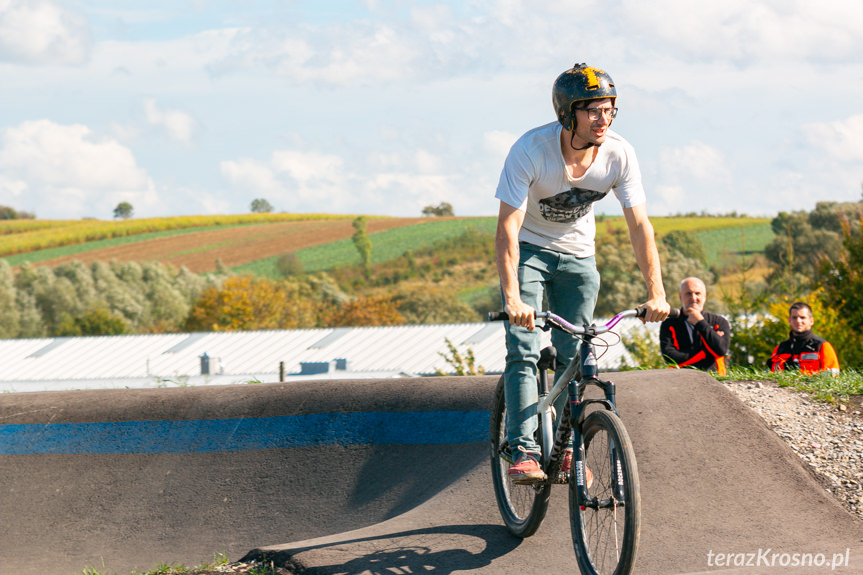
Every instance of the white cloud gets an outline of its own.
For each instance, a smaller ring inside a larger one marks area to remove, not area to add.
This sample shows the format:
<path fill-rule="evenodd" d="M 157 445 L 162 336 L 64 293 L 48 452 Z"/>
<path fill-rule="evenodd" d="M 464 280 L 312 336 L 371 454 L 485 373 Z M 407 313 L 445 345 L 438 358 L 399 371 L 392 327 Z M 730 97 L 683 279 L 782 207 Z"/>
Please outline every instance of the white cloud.
<path fill-rule="evenodd" d="M 20 201 L 24 193 L 26 193 L 28 186 L 27 182 L 22 180 L 13 180 L 0 173 L 0 204 L 8 206 L 20 205 Z"/>
<path fill-rule="evenodd" d="M 250 159 L 242 159 L 237 161 L 224 161 L 220 163 L 220 170 L 222 174 L 235 188 L 248 190 L 256 192 L 278 192 L 282 190 L 282 186 L 275 177 L 274 170 L 266 164 Z"/>
<path fill-rule="evenodd" d="M 844 121 L 815 123 L 804 125 L 803 130 L 809 143 L 812 147 L 820 150 L 835 160 L 842 162 L 863 162 L 863 115 L 855 115 Z"/>
<path fill-rule="evenodd" d="M 621 32 L 635 32 L 634 40 L 648 53 L 673 53 L 683 60 L 708 58 L 715 61 L 730 61 L 747 66 L 779 57 L 784 60 L 807 59 L 842 60 L 860 53 L 863 48 L 863 39 L 859 33 L 863 22 L 863 13 L 852 2 L 844 0 L 827 0 L 817 3 L 786 0 L 726 0 L 722 2 L 689 2 L 685 0 L 658 0 L 651 2 L 636 0 L 621 0 Z"/>
<path fill-rule="evenodd" d="M 87 21 L 81 15 L 62 8 L 53 2 L 34 0 L 0 0 L 0 60 L 43 65 L 76 65 L 87 61 L 91 45 L 91 39 Z"/>
<path fill-rule="evenodd" d="M 272 204 L 291 211 L 324 211 L 336 213 L 378 213 L 419 215 L 423 206 L 444 201 L 452 201 L 453 192 L 463 187 L 457 186 L 459 176 L 434 172 L 442 167 L 440 159 L 425 151 L 377 158 L 378 164 L 387 164 L 389 169 L 361 174 L 347 165 L 340 156 L 311 151 L 277 150 L 264 162 L 248 159 L 220 162 L 221 173 L 235 189 L 246 191 L 250 198 L 265 193 Z M 381 202 L 387 202 L 386 210 L 381 211 Z"/>
<path fill-rule="evenodd" d="M 652 190 L 648 190 L 652 213 L 681 213 L 707 211 L 731 211 L 726 201 L 733 191 L 733 177 L 727 161 L 720 150 L 702 142 L 694 141 L 685 146 L 676 148 L 661 148 L 659 155 L 659 171 L 658 181 Z"/>
<path fill-rule="evenodd" d="M 498 130 L 493 130 L 483 134 L 483 143 L 484 147 L 493 157 L 499 161 L 501 167 L 512 146 L 518 138 L 518 136 L 510 132 Z"/>
<path fill-rule="evenodd" d="M 560 57 L 560 43 L 557 38 L 568 35 L 569 28 L 556 4 L 523 4 L 519 2 L 499 2 L 491 8 L 459 5 L 458 10 L 446 5 L 411 5 L 404 11 L 390 3 L 372 10 L 373 17 L 357 16 L 348 22 L 337 20 L 315 25 L 293 22 L 288 26 L 278 24 L 256 28 L 247 27 L 224 31 L 229 41 L 224 50 L 219 50 L 210 63 L 209 70 L 215 75 L 260 71 L 290 78 L 295 82 L 334 86 L 372 86 L 410 81 L 422 84 L 432 81 L 505 69 L 534 70 Z M 589 42 L 590 32 L 582 32 L 579 37 Z"/>
<path fill-rule="evenodd" d="M 343 178 L 343 160 L 336 155 L 313 152 L 303 152 L 292 150 L 280 150 L 274 152 L 272 156 L 272 165 L 277 171 L 284 172 L 300 183 L 304 183 L 320 181 L 337 182 Z"/>
<path fill-rule="evenodd" d="M 9 182 L 27 182 L 26 206 L 20 207 L 47 217 L 67 218 L 108 213 L 113 207 L 112 202 L 126 200 L 135 204 L 136 209 L 157 204 L 152 184 L 146 172 L 138 166 L 131 151 L 113 140 L 96 137 L 88 127 L 79 124 L 63 125 L 46 120 L 24 122 L 15 127 L 7 128 L 2 132 L 2 146 L 0 150 L 0 166 Z"/>
<path fill-rule="evenodd" d="M 437 156 L 425 150 L 421 149 L 415 152 L 414 156 L 416 171 L 422 174 L 438 174 L 445 169 L 443 160 Z"/>
<path fill-rule="evenodd" d="M 154 99 L 147 99 L 144 103 L 144 109 L 148 123 L 155 126 L 160 126 L 164 128 L 172 139 L 186 144 L 190 143 L 199 126 L 197 121 L 190 115 L 182 111 L 176 109 L 166 108 L 162 109 L 158 107 Z"/>
<path fill-rule="evenodd" d="M 229 42 L 211 59 L 210 70 L 217 75 L 258 70 L 287 77 L 297 82 L 341 86 L 366 86 L 410 81 L 422 83 L 465 76 L 482 76 L 555 70 L 583 59 L 608 68 L 613 62 L 631 62 L 669 87 L 683 80 L 669 73 L 668 64 L 710 61 L 740 69 L 781 61 L 789 63 L 817 59 L 829 62 L 848 60 L 863 52 L 863 12 L 846 0 L 827 0 L 817 3 L 788 0 L 729 0 L 722 2 L 692 2 L 688 0 L 627 0 L 560 2 L 501 0 L 496 2 L 428 5 L 409 2 L 405 11 L 389 2 L 378 4 L 370 16 L 357 14 L 349 22 L 340 19 L 314 24 L 295 22 L 224 31 Z M 583 26 L 573 35 L 573 25 L 581 21 L 600 22 L 597 27 Z"/>
<path fill-rule="evenodd" d="M 731 179 L 731 174 L 721 151 L 712 146 L 695 141 L 681 148 L 666 148 L 661 151 L 660 157 L 662 173 L 667 180 L 677 180 L 684 179 L 703 184 L 727 184 Z"/>

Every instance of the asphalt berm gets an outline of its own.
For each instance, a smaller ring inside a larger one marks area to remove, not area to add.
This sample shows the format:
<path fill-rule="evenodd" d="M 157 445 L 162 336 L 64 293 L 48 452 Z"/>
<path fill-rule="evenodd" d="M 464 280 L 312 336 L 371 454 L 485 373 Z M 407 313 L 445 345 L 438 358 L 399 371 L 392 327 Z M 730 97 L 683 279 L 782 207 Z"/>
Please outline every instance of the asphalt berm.
<path fill-rule="evenodd" d="M 233 560 L 268 559 L 299 573 L 331 574 L 378 573 L 575 573 L 564 485 L 555 489 L 547 518 L 536 535 L 523 541 L 510 536 L 500 521 L 491 486 L 487 450 L 488 412 L 496 376 L 334 381 L 218 387 L 0 394 L 0 570 L 3 574 L 79 574 L 86 565 L 105 573 L 145 572 L 160 563 L 202 564 L 221 552 Z M 608 374 L 618 385 L 618 403 L 637 453 L 642 488 L 643 521 L 637 573 L 661 575 L 707 573 L 863 573 L 863 525 L 837 503 L 789 447 L 727 389 L 706 374 L 682 369 Z"/>

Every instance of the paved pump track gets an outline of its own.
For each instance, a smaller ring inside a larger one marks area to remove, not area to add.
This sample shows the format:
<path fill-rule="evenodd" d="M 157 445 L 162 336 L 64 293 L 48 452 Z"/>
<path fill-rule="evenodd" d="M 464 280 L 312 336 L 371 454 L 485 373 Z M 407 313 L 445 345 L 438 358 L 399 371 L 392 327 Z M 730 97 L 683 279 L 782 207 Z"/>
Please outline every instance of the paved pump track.
<path fill-rule="evenodd" d="M 458 573 L 577 573 L 568 526 L 566 487 L 555 487 L 548 516 L 536 535 L 523 541 L 509 536 L 498 515 L 490 480 L 487 449 L 488 413 L 496 377 L 451 377 L 366 381 L 330 381 L 221 387 L 0 394 L 0 574 L 78 574 L 89 565 L 106 574 L 149 571 L 161 562 L 194 565 L 210 561 L 217 552 L 232 558 L 267 556 L 309 574 Z M 863 524 L 844 510 L 785 444 L 719 382 L 697 371 L 660 370 L 617 374 L 619 406 L 636 449 L 642 486 L 643 522 L 637 573 L 663 575 L 685 573 L 762 574 L 863 573 Z"/>

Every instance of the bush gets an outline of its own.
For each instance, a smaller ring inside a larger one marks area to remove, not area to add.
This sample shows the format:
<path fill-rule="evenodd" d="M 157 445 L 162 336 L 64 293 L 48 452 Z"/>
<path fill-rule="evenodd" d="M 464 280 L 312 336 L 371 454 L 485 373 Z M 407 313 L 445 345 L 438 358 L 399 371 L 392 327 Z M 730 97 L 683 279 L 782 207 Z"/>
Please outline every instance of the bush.
<path fill-rule="evenodd" d="M 304 272 L 303 264 L 295 253 L 291 252 L 279 256 L 276 262 L 276 266 L 279 272 L 283 277 L 288 278 L 296 276 L 302 276 Z"/>
<path fill-rule="evenodd" d="M 56 328 L 56 336 L 84 336 L 107 335 L 119 335 L 127 333 L 128 329 L 126 322 L 121 318 L 102 307 L 97 307 L 80 316 L 74 317 L 65 314 Z"/>

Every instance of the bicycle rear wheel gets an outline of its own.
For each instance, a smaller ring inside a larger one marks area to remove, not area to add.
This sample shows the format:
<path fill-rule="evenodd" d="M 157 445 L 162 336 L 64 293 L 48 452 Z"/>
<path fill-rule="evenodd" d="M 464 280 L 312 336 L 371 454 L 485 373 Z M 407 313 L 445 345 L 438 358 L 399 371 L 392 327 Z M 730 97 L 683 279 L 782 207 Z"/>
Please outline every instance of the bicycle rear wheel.
<path fill-rule="evenodd" d="M 598 575 L 629 575 L 634 568 L 640 533 L 640 494 L 636 460 L 630 439 L 619 417 L 611 411 L 601 410 L 592 413 L 583 421 L 582 432 L 585 454 L 585 465 L 593 475 L 592 483 L 587 490 L 588 498 L 580 501 L 577 481 L 570 481 L 570 518 L 572 537 L 579 566 L 583 574 Z"/>
<path fill-rule="evenodd" d="M 514 535 L 524 538 L 533 535 L 539 527 L 545 516 L 548 507 L 551 488 L 550 483 L 546 481 L 532 485 L 521 485 L 513 483 L 509 478 L 507 472 L 514 462 L 507 442 L 506 423 L 506 413 L 503 380 L 501 376 L 496 389 L 491 414 L 490 437 L 491 467 L 494 490 L 501 515 L 507 527 Z"/>

